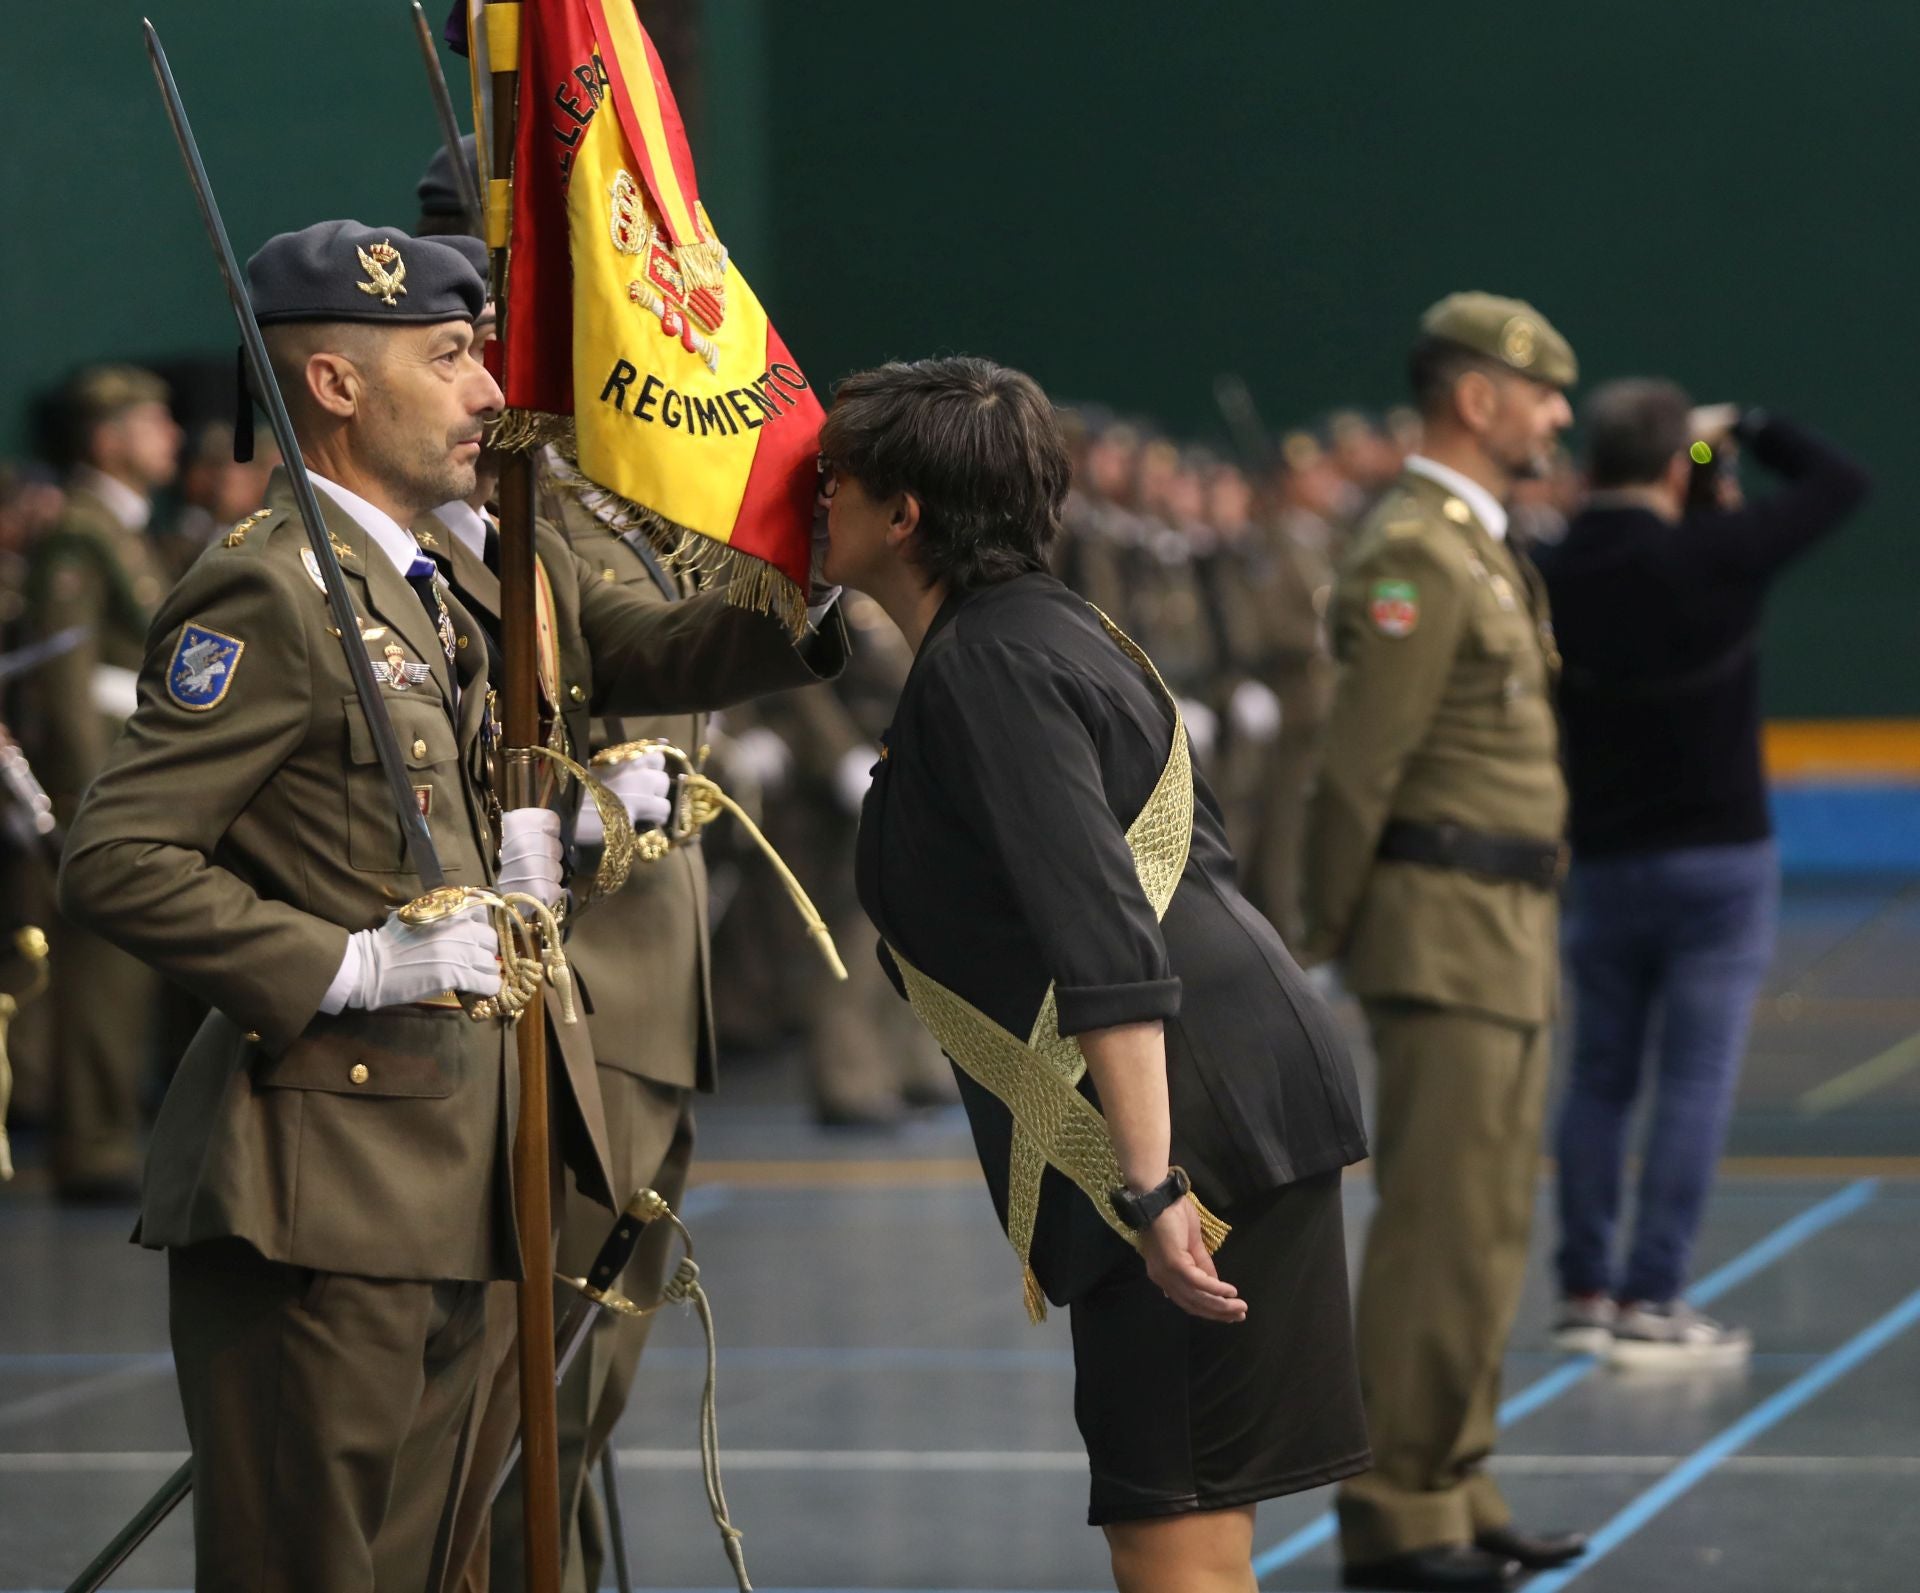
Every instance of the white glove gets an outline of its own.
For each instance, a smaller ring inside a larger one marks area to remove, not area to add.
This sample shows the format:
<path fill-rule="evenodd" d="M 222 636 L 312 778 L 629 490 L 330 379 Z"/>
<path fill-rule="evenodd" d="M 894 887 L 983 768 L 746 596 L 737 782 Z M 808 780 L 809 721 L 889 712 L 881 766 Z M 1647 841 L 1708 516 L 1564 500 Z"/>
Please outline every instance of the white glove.
<path fill-rule="evenodd" d="M 562 850 L 560 840 L 560 815 L 546 808 L 512 808 L 503 813 L 499 873 L 495 889 L 501 895 L 525 893 L 550 906 L 561 898 Z"/>
<path fill-rule="evenodd" d="M 776 789 L 784 783 L 792 767 L 792 755 L 783 738 L 777 733 L 764 727 L 749 727 L 732 738 L 726 750 L 727 763 L 731 772 L 745 784 L 756 785 L 764 792 Z"/>
<path fill-rule="evenodd" d="M 1196 761 L 1204 764 L 1210 759 L 1218 739 L 1218 716 L 1206 705 L 1191 699 L 1180 699 L 1180 707 Z"/>
<path fill-rule="evenodd" d="M 836 797 L 846 811 L 857 814 L 861 811 L 865 796 L 872 782 L 874 766 L 880 756 L 876 748 L 863 745 L 855 748 L 842 756 L 836 765 L 833 780 Z"/>
<path fill-rule="evenodd" d="M 1229 698 L 1228 715 L 1236 734 L 1254 742 L 1264 743 L 1273 739 L 1281 728 L 1283 720 L 1282 702 L 1272 690 L 1258 681 L 1245 680 L 1235 686 Z"/>
<path fill-rule="evenodd" d="M 394 917 L 376 928 L 352 933 L 340 970 L 321 1005 L 322 1012 L 337 1013 L 347 1006 L 374 1009 L 403 1005 L 451 990 L 483 996 L 497 995 L 502 984 L 497 935 L 479 907 L 451 918 L 415 928 Z"/>
<path fill-rule="evenodd" d="M 606 768 L 601 783 L 621 802 L 636 832 L 664 827 L 671 819 L 670 782 L 663 753 L 651 752 Z M 604 845 L 604 826 L 592 794 L 582 789 L 575 833 L 577 845 Z"/>

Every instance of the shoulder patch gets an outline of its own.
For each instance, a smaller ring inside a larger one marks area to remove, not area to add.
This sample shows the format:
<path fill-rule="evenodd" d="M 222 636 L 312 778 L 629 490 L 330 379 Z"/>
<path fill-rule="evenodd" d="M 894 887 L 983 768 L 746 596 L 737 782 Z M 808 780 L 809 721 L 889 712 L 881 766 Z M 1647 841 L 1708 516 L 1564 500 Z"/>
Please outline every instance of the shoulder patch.
<path fill-rule="evenodd" d="M 1374 627 L 1384 635 L 1397 639 L 1411 635 L 1417 627 L 1419 616 L 1418 590 L 1414 582 L 1403 580 L 1381 580 L 1374 583 L 1370 592 L 1368 613 Z"/>
<path fill-rule="evenodd" d="M 165 679 L 168 693 L 176 704 L 191 711 L 206 711 L 218 706 L 228 693 L 245 646 L 245 642 L 191 622 L 183 626 Z"/>

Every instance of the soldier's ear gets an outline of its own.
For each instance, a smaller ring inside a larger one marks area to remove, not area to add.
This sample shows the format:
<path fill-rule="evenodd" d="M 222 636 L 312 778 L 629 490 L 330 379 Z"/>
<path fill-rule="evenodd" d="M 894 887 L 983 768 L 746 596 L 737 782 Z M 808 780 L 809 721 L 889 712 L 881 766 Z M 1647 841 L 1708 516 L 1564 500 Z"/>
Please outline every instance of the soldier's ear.
<path fill-rule="evenodd" d="M 917 531 L 920 521 L 921 507 L 916 497 L 907 491 L 895 495 L 889 506 L 887 538 L 889 545 L 898 548 Z"/>
<path fill-rule="evenodd" d="M 341 419 L 352 418 L 358 411 L 362 388 L 360 373 L 349 358 L 337 353 L 321 351 L 310 354 L 305 369 L 306 385 L 312 401 L 325 413 Z"/>
<path fill-rule="evenodd" d="M 1472 431 L 1480 431 L 1490 424 L 1499 407 L 1499 393 L 1493 376 L 1478 368 L 1465 371 L 1454 383 L 1453 404 L 1459 420 Z"/>

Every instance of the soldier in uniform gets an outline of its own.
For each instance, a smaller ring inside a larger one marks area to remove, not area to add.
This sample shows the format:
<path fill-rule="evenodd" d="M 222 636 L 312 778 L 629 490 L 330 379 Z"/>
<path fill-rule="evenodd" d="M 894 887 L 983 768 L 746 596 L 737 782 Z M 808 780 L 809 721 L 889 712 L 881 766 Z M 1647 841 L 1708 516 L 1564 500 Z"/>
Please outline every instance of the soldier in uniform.
<path fill-rule="evenodd" d="M 1347 985 L 1363 1002 L 1379 1064 L 1374 1163 L 1379 1203 L 1368 1238 L 1357 1307 L 1362 1380 L 1376 1469 L 1345 1484 L 1338 1502 L 1347 1586 L 1374 1588 L 1493 1588 L 1582 1552 L 1579 1536 L 1522 1533 L 1484 1466 L 1493 1444 L 1502 1355 L 1522 1283 L 1536 1183 L 1557 978 L 1556 929 L 1565 804 L 1552 695 L 1556 662 L 1542 584 L 1505 535 L 1512 483 L 1547 467 L 1555 437 L 1572 419 L 1563 391 L 1577 376 L 1573 353 L 1559 333 L 1525 302 L 1466 292 L 1429 309 L 1409 362 L 1413 392 L 1426 424 L 1423 447 L 1357 530 L 1336 581 L 1334 640 L 1339 673 L 1320 780 L 1311 805 L 1305 876 L 1306 960 L 1341 959 Z"/>
<path fill-rule="evenodd" d="M 847 637 L 837 609 L 821 603 L 802 646 L 794 647 L 774 619 L 733 606 L 669 568 L 639 531 L 624 530 L 606 498 L 551 452 L 541 466 L 548 516 L 536 528 L 537 556 L 554 599 L 553 703 L 576 761 L 625 742 L 661 739 L 696 755 L 704 742 L 706 712 L 766 691 L 836 674 L 847 660 Z M 590 1080 L 604 1124 L 613 1190 L 621 1203 L 640 1187 L 653 1187 L 677 1208 L 684 1192 L 693 1142 L 692 1094 L 714 1088 L 716 1068 L 709 972 L 706 875 L 697 840 L 652 864 L 636 863 L 626 885 L 574 918 L 567 951 L 587 1010 L 584 1024 L 554 1029 L 569 1075 Z M 604 1525 L 589 1480 L 630 1394 L 649 1323 L 605 1312 L 558 1395 L 568 1587 L 597 1588 L 606 1549 Z M 497 480 L 497 460 L 483 452 L 473 491 L 417 520 L 414 532 L 469 612 L 497 640 L 500 608 L 496 527 L 485 509 Z M 677 686 L 629 709 L 596 715 L 596 674 L 607 671 L 616 617 L 636 615 L 675 638 Z M 491 1420 L 476 1450 L 475 1486 L 483 1493 L 519 1417 L 513 1358 L 514 1302 L 503 1288 L 490 1309 Z M 517 1492 L 491 1512 L 490 1549 L 469 1557 L 486 1524 L 481 1509 L 463 1515 L 453 1546 L 470 1588 L 494 1585 L 517 1588 L 525 1578 Z M 623 802 L 638 829 L 663 825 L 671 815 L 660 753 L 595 771 Z M 574 1188 L 562 1200 L 555 1268 L 569 1276 L 585 1275 L 608 1232 L 607 1211 Z M 651 1303 L 662 1287 L 672 1231 L 663 1223 L 651 1229 L 616 1287 L 629 1298 Z M 572 824 L 578 872 L 591 872 L 603 836 L 597 808 L 583 796 Z M 485 247 L 469 236 L 441 234 L 481 272 Z M 492 339 L 491 305 L 475 326 L 480 346 Z M 423 211 L 429 204 L 438 164 L 421 182 Z"/>
<path fill-rule="evenodd" d="M 62 824 L 69 822 L 133 704 L 133 686 L 153 612 L 169 583 L 148 531 L 153 494 L 175 478 L 181 442 L 161 379 L 134 367 L 112 366 L 82 372 L 67 394 L 75 463 L 63 518 L 34 547 L 26 577 L 26 613 L 41 638 L 75 626 L 85 633 L 80 644 L 41 667 L 22 687 L 26 746 Z M 145 966 L 95 934 L 62 920 L 52 933 L 53 1110 L 52 1159 L 56 1189 L 64 1199 L 86 1202 L 131 1200 L 139 1187 L 141 1097 L 160 985 Z"/>

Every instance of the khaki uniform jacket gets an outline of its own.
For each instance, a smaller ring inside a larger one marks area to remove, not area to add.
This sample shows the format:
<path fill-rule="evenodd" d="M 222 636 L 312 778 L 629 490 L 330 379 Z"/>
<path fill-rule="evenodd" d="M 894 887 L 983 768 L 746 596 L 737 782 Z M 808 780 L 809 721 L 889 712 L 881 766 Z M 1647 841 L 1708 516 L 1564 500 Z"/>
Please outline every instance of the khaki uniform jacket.
<path fill-rule="evenodd" d="M 705 714 L 762 693 L 838 675 L 848 655 L 846 632 L 837 614 L 821 633 L 796 650 L 776 620 L 729 604 L 720 593 L 695 594 L 684 581 L 670 601 L 636 551 L 569 500 L 563 504 L 563 533 L 542 522 L 538 549 L 554 590 L 560 649 L 560 692 L 574 757 L 583 762 L 603 747 L 644 738 L 663 739 L 696 756 L 705 735 Z M 586 998 L 590 1061 L 672 1086 L 713 1089 L 716 1079 L 705 865 L 697 844 L 676 849 L 654 864 L 636 863 L 625 887 L 578 917 L 568 939 L 568 955 Z M 607 615 L 642 615 L 677 638 L 687 679 L 676 694 L 606 696 L 595 685 L 609 666 Z M 498 579 L 450 531 L 434 532 L 438 551 L 448 550 L 454 583 L 493 619 L 498 615 Z"/>
<path fill-rule="evenodd" d="M 25 684 L 34 768 L 63 817 L 70 817 L 88 783 L 99 771 L 123 720 L 95 706 L 94 683 L 100 667 L 137 671 L 143 658 L 149 622 L 169 583 L 150 537 L 142 530 L 127 530 L 101 499 L 82 486 L 73 488 L 64 516 L 34 549 L 26 578 L 26 610 L 39 637 L 78 625 L 88 633 L 78 646 L 43 666 Z"/>
<path fill-rule="evenodd" d="M 1455 824 L 1498 835 L 1556 841 L 1563 833 L 1567 807 L 1551 696 L 1556 663 L 1543 588 L 1506 545 L 1488 533 L 1462 500 L 1427 478 L 1407 472 L 1359 525 L 1335 586 L 1333 626 L 1339 677 L 1320 780 L 1312 800 L 1305 870 L 1306 961 L 1342 958 L 1348 987 L 1362 997 L 1412 999 L 1476 1010 L 1522 1024 L 1549 1020 L 1557 999 L 1557 899 L 1531 886 L 1375 857 L 1389 820 Z"/>

